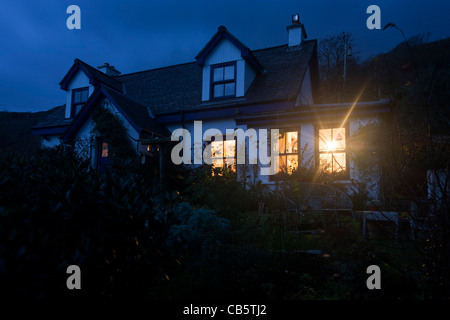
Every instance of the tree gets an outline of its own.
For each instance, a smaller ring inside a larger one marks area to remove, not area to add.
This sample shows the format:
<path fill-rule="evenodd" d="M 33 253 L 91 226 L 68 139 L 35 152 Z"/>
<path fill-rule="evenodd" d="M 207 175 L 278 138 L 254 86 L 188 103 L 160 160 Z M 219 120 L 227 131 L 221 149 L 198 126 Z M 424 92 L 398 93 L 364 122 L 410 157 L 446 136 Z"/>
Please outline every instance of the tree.
<path fill-rule="evenodd" d="M 384 168 L 385 196 L 384 207 L 390 210 L 405 211 L 415 234 L 411 239 L 423 258 L 424 271 L 433 287 L 430 297 L 450 297 L 450 218 L 449 213 L 450 205 L 450 141 L 448 133 L 450 129 L 450 65 L 448 58 L 450 47 L 450 38 L 428 43 L 423 42 L 423 37 L 417 36 L 400 44 L 388 53 L 382 54 L 362 65 L 370 84 L 368 91 L 377 87 L 394 102 L 391 119 L 382 129 L 389 137 L 382 140 L 385 158 L 380 159 L 379 165 Z M 402 207 L 399 200 L 407 200 L 411 205 Z"/>
<path fill-rule="evenodd" d="M 337 102 L 348 101 L 352 95 L 355 72 L 358 65 L 358 58 L 352 52 L 353 40 L 351 34 L 343 33 L 326 37 L 320 41 L 318 46 L 319 66 L 319 71 L 321 82 L 321 102 Z"/>

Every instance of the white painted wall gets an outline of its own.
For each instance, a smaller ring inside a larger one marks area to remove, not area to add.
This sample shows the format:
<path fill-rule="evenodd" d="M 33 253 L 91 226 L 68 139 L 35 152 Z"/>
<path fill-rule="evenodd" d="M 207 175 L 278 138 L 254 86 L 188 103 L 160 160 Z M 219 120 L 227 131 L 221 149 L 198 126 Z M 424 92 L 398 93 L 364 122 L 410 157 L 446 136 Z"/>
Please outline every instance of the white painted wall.
<path fill-rule="evenodd" d="M 252 69 L 248 63 L 245 63 L 245 72 L 244 91 L 244 96 L 245 94 L 249 88 L 256 76 L 256 74 L 254 70 Z"/>
<path fill-rule="evenodd" d="M 236 61 L 242 59 L 240 50 L 235 46 L 227 39 L 222 39 L 208 55 L 205 60 L 205 65 L 210 65 L 215 64 L 232 61 Z"/>
<path fill-rule="evenodd" d="M 101 103 L 103 105 L 120 119 L 127 130 L 129 135 L 134 139 L 137 140 L 139 139 L 139 132 L 136 131 L 133 127 L 120 112 L 115 108 L 113 104 L 109 102 L 105 97 Z"/>
<path fill-rule="evenodd" d="M 236 97 L 241 97 L 245 95 L 245 82 L 246 76 L 245 78 L 246 70 L 246 63 L 243 59 L 236 61 Z"/>
<path fill-rule="evenodd" d="M 72 90 L 84 87 L 89 87 L 89 95 L 91 95 L 92 94 L 94 90 L 94 86 L 89 83 L 89 79 L 80 69 L 72 78 L 68 85 L 68 88 L 66 98 L 66 103 L 65 118 L 70 118 L 71 108 L 72 94 Z"/>
<path fill-rule="evenodd" d="M 314 126 L 310 123 L 302 123 L 300 130 L 300 147 L 303 153 L 303 156 L 301 160 L 301 165 L 304 166 L 310 165 L 314 165 L 315 140 L 315 131 Z"/>
<path fill-rule="evenodd" d="M 348 193 L 351 194 L 356 190 L 354 185 L 352 184 L 352 180 L 365 182 L 369 190 L 369 196 L 373 199 L 379 199 L 380 193 L 380 171 L 374 167 L 373 174 L 369 175 L 360 173 L 356 167 L 349 148 L 348 149 L 347 159 L 350 170 L 350 179 L 336 182 L 346 187 Z M 301 155 L 301 165 L 305 166 L 309 165 L 313 166 L 315 158 L 315 129 L 313 123 L 307 122 L 302 123 L 293 123 L 288 127 L 298 127 L 300 132 L 300 147 L 303 153 Z M 207 129 L 214 128 L 221 130 L 225 134 L 227 129 L 236 129 L 237 127 L 233 118 L 223 118 L 219 119 L 209 120 L 202 121 L 202 140 L 203 134 Z M 367 116 L 349 120 L 350 137 L 362 126 L 366 125 L 373 121 L 379 121 L 379 117 Z M 246 180 L 252 181 L 253 177 L 265 184 L 273 184 L 269 176 L 260 175 L 259 167 L 265 167 L 260 164 L 258 169 L 254 171 L 251 165 L 247 167 L 247 173 L 244 175 L 250 177 Z M 193 121 L 185 123 L 185 127 L 191 134 L 191 144 L 192 150 L 191 159 L 194 160 L 194 138 Z M 180 124 L 172 124 L 167 126 L 172 133 L 175 129 L 181 128 Z M 246 145 L 246 157 L 248 165 L 248 151 L 249 146 L 247 140 Z M 247 126 L 240 126 L 243 130 L 247 130 Z M 257 127 L 256 129 L 257 133 L 260 127 Z M 206 144 L 203 141 L 203 148 Z M 266 128 L 270 130 L 270 126 Z"/>
<path fill-rule="evenodd" d="M 312 89 L 310 72 L 310 68 L 309 65 L 304 76 L 301 88 L 299 94 L 297 98 L 296 105 L 311 105 L 313 104 L 313 100 Z"/>
<path fill-rule="evenodd" d="M 41 147 L 44 148 L 51 148 L 56 146 L 60 144 L 61 142 L 59 138 L 59 135 L 54 135 L 50 136 L 47 136 L 41 139 Z"/>
<path fill-rule="evenodd" d="M 95 166 L 97 153 L 95 135 L 93 131 L 94 123 L 90 116 L 79 130 L 76 136 L 75 141 L 75 152 L 81 156 L 91 160 L 91 165 Z M 139 133 L 134 129 L 120 112 L 105 98 L 100 103 L 100 105 L 103 105 L 120 119 L 122 123 L 127 130 L 129 136 L 136 140 L 132 140 L 132 145 L 136 147 L 135 150 L 137 152 L 137 143 L 138 142 L 134 141 L 139 139 Z"/>
<path fill-rule="evenodd" d="M 288 27 L 288 42 L 289 46 L 297 46 L 301 44 L 304 40 L 304 38 L 302 32 L 302 25 L 300 24 L 296 25 L 292 25 Z"/>
<path fill-rule="evenodd" d="M 350 178 L 356 181 L 363 182 L 365 183 L 368 190 L 369 197 L 373 199 L 379 199 L 380 193 L 381 172 L 380 168 L 374 167 L 371 173 L 369 174 L 365 172 L 364 173 L 360 172 L 355 164 L 355 162 L 350 156 Z M 370 123 L 380 121 L 379 117 L 375 116 L 367 116 L 356 119 L 350 119 L 350 136 L 353 136 L 358 129 Z M 354 186 L 348 185 L 349 193 L 352 193 L 355 188 Z"/>
<path fill-rule="evenodd" d="M 210 74 L 211 70 L 209 65 L 204 65 L 203 69 L 202 90 L 202 101 L 208 101 L 210 98 Z"/>

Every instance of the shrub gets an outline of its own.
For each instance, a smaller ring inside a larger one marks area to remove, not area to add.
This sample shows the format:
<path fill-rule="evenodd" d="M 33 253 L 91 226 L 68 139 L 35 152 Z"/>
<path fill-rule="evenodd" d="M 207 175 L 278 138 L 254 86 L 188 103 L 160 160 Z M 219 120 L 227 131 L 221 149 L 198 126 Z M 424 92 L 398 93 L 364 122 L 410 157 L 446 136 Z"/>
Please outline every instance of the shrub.
<path fill-rule="evenodd" d="M 166 226 L 163 221 L 156 219 L 153 204 L 155 196 L 152 189 L 144 186 L 143 177 L 136 174 L 120 176 L 111 171 L 101 175 L 91 169 L 87 163 L 71 154 L 70 149 L 60 147 L 53 150 L 47 150 L 36 156 L 29 158 L 3 159 L 0 164 L 0 267 L 0 279 L 3 296 L 33 299 L 54 299 L 66 296 L 95 297 L 116 297 L 125 296 L 134 297 L 157 296 L 159 286 L 167 280 L 167 275 L 177 266 L 173 253 L 164 243 Z M 80 266 L 83 275 L 82 280 L 83 289 L 78 292 L 70 291 L 65 287 L 66 269 L 71 263 Z"/>

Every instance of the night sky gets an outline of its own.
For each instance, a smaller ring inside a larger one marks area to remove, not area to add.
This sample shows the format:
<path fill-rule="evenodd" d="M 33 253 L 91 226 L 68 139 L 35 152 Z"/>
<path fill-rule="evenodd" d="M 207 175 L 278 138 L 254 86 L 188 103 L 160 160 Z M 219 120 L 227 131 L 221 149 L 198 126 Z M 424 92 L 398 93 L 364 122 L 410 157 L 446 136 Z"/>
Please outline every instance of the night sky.
<path fill-rule="evenodd" d="M 305 25 L 309 39 L 319 39 L 345 31 L 352 33 L 354 40 L 354 50 L 363 59 L 391 49 L 403 40 L 400 31 L 391 28 L 384 31 L 367 29 L 366 21 L 369 16 L 366 12 L 368 6 L 374 4 L 381 8 L 381 28 L 391 21 L 402 28 L 407 37 L 422 33 L 430 33 L 429 41 L 450 37 L 450 2 L 431 0 L 426 1 L 404 0 L 373 0 L 369 1 L 357 0 L 290 1 L 286 0 L 270 1 L 261 0 L 183 1 L 118 1 L 114 0 L 102 1 L 61 0 L 43 1 L 2 0 L 0 11 L 0 111 L 43 111 L 65 103 L 65 92 L 60 89 L 59 83 L 77 57 L 95 67 L 107 62 L 116 67 L 122 74 L 193 61 L 195 57 L 220 26 L 224 26 L 251 49 L 258 49 L 287 43 L 286 26 L 291 24 L 291 14 L 300 13 L 300 19 Z M 81 8 L 81 30 L 70 30 L 66 28 L 67 7 L 74 4 Z"/>

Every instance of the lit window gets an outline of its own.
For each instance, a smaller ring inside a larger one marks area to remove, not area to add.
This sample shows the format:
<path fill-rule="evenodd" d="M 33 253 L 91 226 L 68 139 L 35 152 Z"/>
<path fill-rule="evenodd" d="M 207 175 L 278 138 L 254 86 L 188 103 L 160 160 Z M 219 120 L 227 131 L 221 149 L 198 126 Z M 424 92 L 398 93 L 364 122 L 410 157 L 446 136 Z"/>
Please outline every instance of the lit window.
<path fill-rule="evenodd" d="M 233 63 L 229 63 L 231 64 L 212 66 L 211 69 L 211 87 L 212 97 L 216 99 L 221 98 L 234 97 L 236 94 L 236 65 Z"/>
<path fill-rule="evenodd" d="M 101 157 L 103 158 L 107 158 L 108 156 L 108 143 L 104 142 L 102 144 Z"/>
<path fill-rule="evenodd" d="M 228 168 L 232 170 L 232 171 L 236 171 L 236 140 L 226 140 L 222 141 L 211 141 L 211 155 L 213 166 L 217 168 Z"/>
<path fill-rule="evenodd" d="M 279 136 L 279 171 L 288 172 L 290 175 L 293 171 L 298 169 L 298 131 L 280 131 Z"/>
<path fill-rule="evenodd" d="M 85 88 L 75 89 L 72 90 L 72 96 L 71 113 L 71 117 L 72 117 L 76 116 L 81 109 L 84 104 L 87 100 L 89 95 L 89 89 L 90 88 L 86 87 Z"/>
<path fill-rule="evenodd" d="M 319 164 L 321 169 L 325 171 L 330 173 L 334 173 L 345 172 L 347 167 L 346 164 L 346 128 L 328 128 L 326 129 L 319 129 Z"/>

